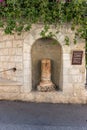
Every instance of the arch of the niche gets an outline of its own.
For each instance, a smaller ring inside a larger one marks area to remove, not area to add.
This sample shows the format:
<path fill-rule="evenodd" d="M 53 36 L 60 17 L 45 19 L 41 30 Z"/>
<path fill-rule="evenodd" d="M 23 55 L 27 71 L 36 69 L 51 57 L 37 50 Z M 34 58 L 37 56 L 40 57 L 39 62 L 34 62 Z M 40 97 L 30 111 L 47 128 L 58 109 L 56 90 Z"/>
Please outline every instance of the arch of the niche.
<path fill-rule="evenodd" d="M 24 92 L 30 92 L 32 89 L 32 65 L 31 67 L 32 63 L 31 56 L 31 51 L 32 47 L 36 40 L 41 39 L 40 33 L 42 29 L 43 28 L 38 28 L 36 29 L 35 29 L 32 31 L 25 37 L 23 45 L 23 63 L 24 61 L 23 66 L 24 69 L 23 70 L 24 81 L 22 82 L 24 82 L 22 90 Z M 57 35 L 56 33 L 56 38 L 53 38 L 57 40 L 58 38 L 58 42 L 61 46 L 62 51 L 63 51 L 63 47 L 62 47 L 65 43 L 64 39 L 64 35 L 62 33 L 58 33 Z"/>

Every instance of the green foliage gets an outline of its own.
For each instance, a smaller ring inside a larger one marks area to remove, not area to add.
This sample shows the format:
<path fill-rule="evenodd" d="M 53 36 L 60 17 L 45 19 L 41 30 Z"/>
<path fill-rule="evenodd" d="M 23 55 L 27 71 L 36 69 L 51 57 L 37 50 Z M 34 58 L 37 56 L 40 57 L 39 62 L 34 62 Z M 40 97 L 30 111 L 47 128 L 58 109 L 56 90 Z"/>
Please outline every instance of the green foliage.
<path fill-rule="evenodd" d="M 52 38 L 52 37 L 55 37 L 55 34 L 52 33 L 51 31 L 49 32 L 49 30 L 50 29 L 49 26 L 47 25 L 44 26 L 44 29 L 41 31 L 40 35 L 42 36 L 42 38 Z M 49 33 L 48 32 L 49 32 Z"/>
<path fill-rule="evenodd" d="M 66 45 L 69 45 L 69 37 L 67 35 L 65 38 Z"/>
<path fill-rule="evenodd" d="M 0 2 L 0 27 L 5 29 L 5 33 L 10 34 L 16 32 L 20 33 L 23 31 L 29 31 L 32 26 L 32 24 L 36 23 L 40 23 L 44 24 L 44 29 L 41 33 L 42 37 L 50 37 L 54 36 L 51 31 L 49 34 L 47 33 L 49 29 L 50 26 L 48 25 L 55 25 L 56 29 L 58 28 L 56 27 L 65 23 L 71 23 L 71 29 L 74 30 L 78 25 L 78 29 L 77 32 L 79 37 L 86 39 L 87 37 L 87 4 L 86 0 L 71 0 L 71 2 L 64 2 L 61 0 L 62 2 L 58 2 L 55 0 L 5 0 L 4 2 Z M 68 40 L 66 37 L 65 39 L 67 42 L 68 45 Z M 74 43 L 76 43 L 76 39 L 74 39 Z"/>

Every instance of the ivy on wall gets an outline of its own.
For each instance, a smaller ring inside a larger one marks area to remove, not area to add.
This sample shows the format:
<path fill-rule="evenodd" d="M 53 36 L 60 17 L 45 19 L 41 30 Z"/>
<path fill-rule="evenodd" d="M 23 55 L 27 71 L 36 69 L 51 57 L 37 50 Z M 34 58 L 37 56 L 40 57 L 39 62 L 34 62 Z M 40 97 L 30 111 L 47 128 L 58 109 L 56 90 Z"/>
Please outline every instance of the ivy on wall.
<path fill-rule="evenodd" d="M 2 29 L 3 27 L 6 34 L 11 34 L 15 32 L 15 31 L 19 33 L 19 34 L 23 31 L 29 31 L 32 26 L 32 24 L 39 23 L 45 24 L 44 25 L 44 29 L 41 33 L 42 37 L 46 37 L 46 33 L 49 29 L 50 26 L 48 25 L 55 25 L 55 26 L 57 30 L 57 26 L 67 23 L 70 23 L 71 25 L 71 29 L 73 30 L 77 29 L 77 32 L 75 36 L 74 43 L 76 43 L 76 37 L 78 36 L 86 40 L 87 40 L 87 4 L 86 0 L 0 0 L 0 26 Z M 51 31 L 48 35 L 50 37 L 54 36 L 53 35 Z M 67 43 L 68 45 L 69 40 L 67 37 L 65 38 Z"/>

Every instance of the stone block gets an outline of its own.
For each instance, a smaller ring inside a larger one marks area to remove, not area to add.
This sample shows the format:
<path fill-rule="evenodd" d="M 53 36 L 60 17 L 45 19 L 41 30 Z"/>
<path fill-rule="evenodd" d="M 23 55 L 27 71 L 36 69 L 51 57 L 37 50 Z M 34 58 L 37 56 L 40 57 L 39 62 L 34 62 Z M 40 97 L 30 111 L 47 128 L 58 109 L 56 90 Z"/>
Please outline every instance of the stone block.
<path fill-rule="evenodd" d="M 0 86 L 0 93 L 12 93 L 10 92 L 14 93 L 13 92 L 15 93 L 20 91 L 20 86 Z"/>
<path fill-rule="evenodd" d="M 29 61 L 28 60 L 24 60 L 24 70 L 26 68 L 30 68 L 31 66 Z"/>
<path fill-rule="evenodd" d="M 70 68 L 71 66 L 71 61 L 69 60 L 63 60 L 63 67 L 66 68 Z"/>
<path fill-rule="evenodd" d="M 64 75 L 68 75 L 69 73 L 69 69 L 67 68 L 63 68 L 63 73 Z"/>
<path fill-rule="evenodd" d="M 71 103 L 75 103 L 73 104 L 79 103 L 77 104 L 87 103 L 83 101 L 85 100 L 83 99 L 82 98 L 77 96 L 78 97 L 73 97 L 75 96 L 69 98 L 71 99 L 67 102 Z"/>
<path fill-rule="evenodd" d="M 16 56 L 5 56 L 6 61 L 9 62 L 15 62 Z"/>
<path fill-rule="evenodd" d="M 29 33 L 30 32 L 23 32 L 22 34 L 22 38 L 25 39 Z"/>
<path fill-rule="evenodd" d="M 17 77 L 15 76 L 11 76 L 10 80 L 15 81 L 17 81 Z"/>
<path fill-rule="evenodd" d="M 72 83 L 64 83 L 63 90 L 64 95 L 73 96 L 74 92 L 74 88 Z"/>
<path fill-rule="evenodd" d="M 5 46 L 7 48 L 12 48 L 12 41 L 6 41 Z"/>
<path fill-rule="evenodd" d="M 30 82 L 25 82 L 24 80 L 24 85 L 22 89 L 23 91 L 23 93 L 27 93 L 31 92 L 32 88 L 32 83 Z"/>
<path fill-rule="evenodd" d="M 6 61 L 6 56 L 0 56 L 0 60 L 1 62 Z"/>
<path fill-rule="evenodd" d="M 30 53 L 31 51 L 31 46 L 27 45 L 29 44 L 24 44 L 23 51 L 23 53 Z"/>
<path fill-rule="evenodd" d="M 30 55 L 28 56 L 25 54 L 24 53 L 23 60 L 26 61 L 31 61 L 31 56 Z"/>
<path fill-rule="evenodd" d="M 85 92 L 86 90 L 85 89 L 85 85 L 84 85 L 81 83 L 75 83 L 77 84 L 73 84 L 74 90 L 74 94 L 75 96 L 84 97 Z"/>
<path fill-rule="evenodd" d="M 4 48 L 2 49 L 0 49 L 0 56 L 4 56 Z"/>
<path fill-rule="evenodd" d="M 25 40 L 24 39 L 24 44 L 29 44 L 30 46 L 33 45 L 33 44 L 35 41 L 34 37 L 35 39 L 34 35 L 29 34 L 28 38 L 27 36 Z M 39 38 L 38 36 L 36 40 Z M 36 34 L 35 33 L 35 35 L 36 35 Z"/>
<path fill-rule="evenodd" d="M 16 57 L 15 61 L 18 62 L 22 62 L 23 58 L 22 60 L 22 56 L 16 56 Z"/>
<path fill-rule="evenodd" d="M 19 63 L 15 63 L 17 64 L 15 65 L 18 71 L 19 70 L 23 70 L 23 65 L 20 61 Z"/>
<path fill-rule="evenodd" d="M 0 48 L 4 48 L 6 43 L 3 41 L 1 42 L 0 40 Z"/>
<path fill-rule="evenodd" d="M 18 77 L 22 77 L 23 76 L 23 72 L 19 70 L 18 69 L 15 73 L 16 76 Z"/>
<path fill-rule="evenodd" d="M 80 74 L 79 67 L 78 69 L 76 68 L 77 69 L 73 68 L 69 68 L 68 70 L 68 74 L 71 75 L 79 75 Z"/>
<path fill-rule="evenodd" d="M 8 49 L 3 49 L 3 55 L 6 55 L 7 57 L 8 53 Z"/>
<path fill-rule="evenodd" d="M 16 51 L 16 55 L 23 55 L 23 49 L 21 48 L 17 48 L 15 49 Z"/>
<path fill-rule="evenodd" d="M 70 54 L 63 54 L 63 59 L 66 60 L 71 60 Z"/>
<path fill-rule="evenodd" d="M 15 62 L 10 62 L 7 64 L 9 67 L 10 68 L 16 67 L 16 66 Z M 6 63 L 7 63 L 7 62 L 6 61 Z"/>
<path fill-rule="evenodd" d="M 23 40 L 23 35 L 21 33 L 19 36 L 16 32 L 14 35 L 14 39 L 17 40 Z"/>
<path fill-rule="evenodd" d="M 71 54 L 72 47 L 71 46 L 63 45 L 63 54 Z"/>
<path fill-rule="evenodd" d="M 17 55 L 16 54 L 16 49 L 14 48 L 9 48 L 9 56 Z"/>
<path fill-rule="evenodd" d="M 3 56 L 3 49 L 0 49 L 0 56 Z"/>
<path fill-rule="evenodd" d="M 23 77 L 16 77 L 16 81 L 21 83 L 22 85 L 23 83 Z"/>
<path fill-rule="evenodd" d="M 82 83 L 83 81 L 83 76 L 81 75 L 73 75 L 72 78 L 72 83 Z"/>
<path fill-rule="evenodd" d="M 13 47 L 20 48 L 18 47 L 23 47 L 23 40 L 14 40 L 13 43 Z"/>
<path fill-rule="evenodd" d="M 3 35 L 2 37 L 3 41 L 12 40 L 14 39 L 14 35 Z"/>

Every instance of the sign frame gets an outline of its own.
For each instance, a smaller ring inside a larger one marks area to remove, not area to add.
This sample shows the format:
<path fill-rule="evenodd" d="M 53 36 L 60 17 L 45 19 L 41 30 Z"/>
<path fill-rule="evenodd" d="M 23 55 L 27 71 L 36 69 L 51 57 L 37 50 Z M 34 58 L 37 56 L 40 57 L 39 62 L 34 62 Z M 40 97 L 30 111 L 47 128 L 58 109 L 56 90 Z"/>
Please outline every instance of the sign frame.
<path fill-rule="evenodd" d="M 73 50 L 72 59 L 72 65 L 81 65 L 82 64 L 83 52 L 84 51 L 75 50 L 74 52 Z"/>

